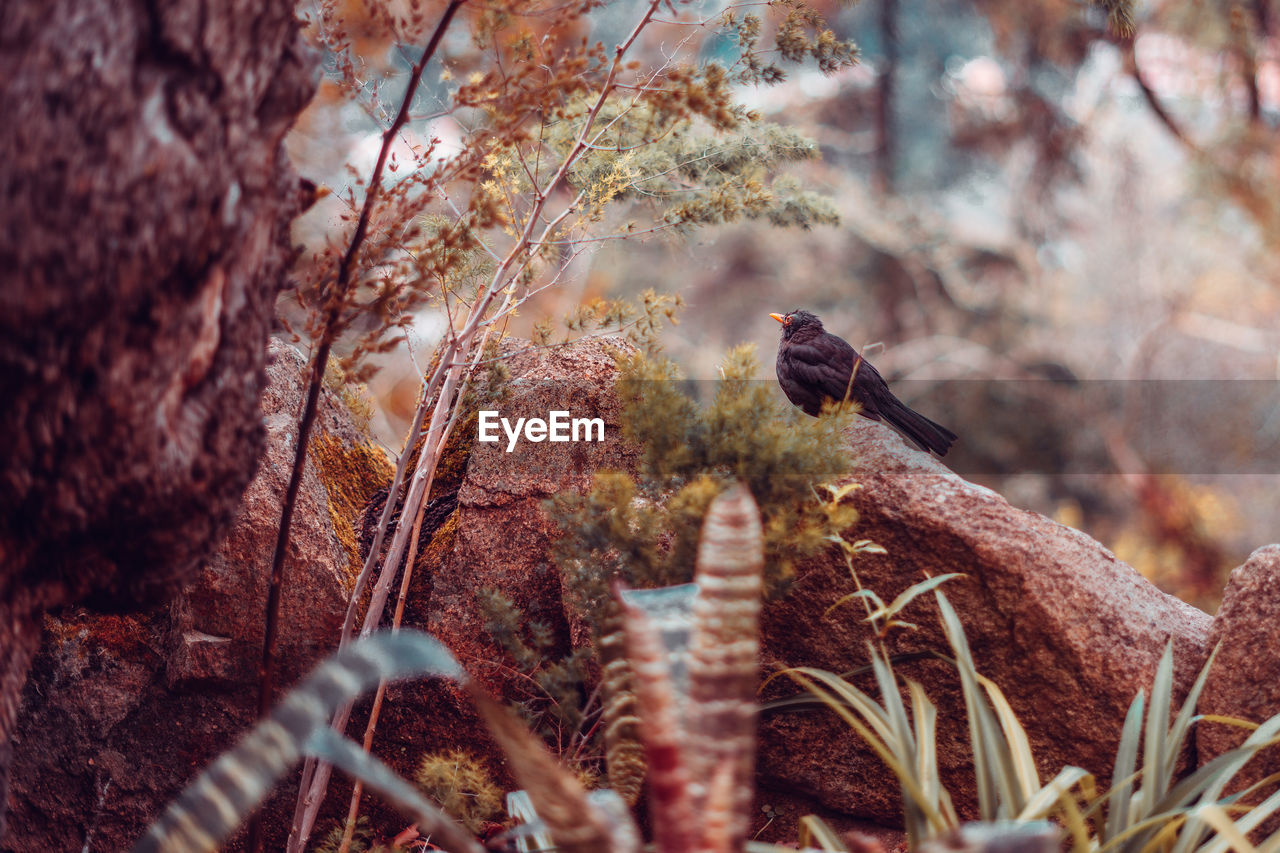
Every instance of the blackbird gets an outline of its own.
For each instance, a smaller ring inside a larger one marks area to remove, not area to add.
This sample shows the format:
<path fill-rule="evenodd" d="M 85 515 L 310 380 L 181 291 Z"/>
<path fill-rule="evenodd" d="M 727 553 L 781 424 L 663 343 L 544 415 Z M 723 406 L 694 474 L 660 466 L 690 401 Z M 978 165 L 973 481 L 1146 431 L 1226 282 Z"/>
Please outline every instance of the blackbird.
<path fill-rule="evenodd" d="M 797 310 L 785 315 L 775 313 L 770 316 L 782 324 L 782 333 L 776 361 L 776 371 L 779 382 L 788 399 L 811 416 L 818 416 L 825 402 L 856 401 L 864 417 L 885 422 L 917 446 L 943 456 L 958 437 L 949 430 L 909 408 L 895 397 L 875 367 L 863 358 L 843 339 L 825 331 L 818 317 L 807 311 Z"/>

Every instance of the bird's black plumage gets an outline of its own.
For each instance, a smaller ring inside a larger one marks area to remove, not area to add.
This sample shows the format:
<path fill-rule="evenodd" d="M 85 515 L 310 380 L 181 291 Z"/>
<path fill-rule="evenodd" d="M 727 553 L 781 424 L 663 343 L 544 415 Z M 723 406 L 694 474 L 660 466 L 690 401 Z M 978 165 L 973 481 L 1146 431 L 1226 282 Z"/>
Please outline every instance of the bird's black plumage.
<path fill-rule="evenodd" d="M 860 414 L 874 420 L 886 422 L 919 447 L 944 456 L 957 437 L 954 433 L 911 409 L 896 398 L 874 366 L 864 359 L 843 339 L 825 331 L 818 317 L 807 311 L 797 310 L 785 315 L 770 315 L 782 324 L 782 335 L 776 359 L 776 370 L 779 382 L 788 399 L 811 416 L 817 417 L 826 401 L 856 401 L 860 407 Z"/>

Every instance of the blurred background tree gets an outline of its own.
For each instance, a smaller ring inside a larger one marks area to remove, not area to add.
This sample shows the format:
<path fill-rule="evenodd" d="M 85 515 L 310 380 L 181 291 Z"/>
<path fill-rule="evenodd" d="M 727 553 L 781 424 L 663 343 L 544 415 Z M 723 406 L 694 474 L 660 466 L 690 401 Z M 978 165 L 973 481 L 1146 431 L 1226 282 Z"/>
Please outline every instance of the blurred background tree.
<path fill-rule="evenodd" d="M 608 187 L 624 167 L 646 177 L 662 173 L 653 162 L 619 162 L 620 138 L 594 174 L 608 203 L 591 212 L 601 231 L 635 237 L 578 243 L 555 288 L 530 298 L 505 331 L 534 338 L 537 323 L 597 299 L 635 299 L 649 287 L 679 294 L 687 304 L 680 327 L 665 336 L 666 352 L 692 377 L 710 378 L 727 350 L 745 340 L 765 354 L 758 378 L 770 383 L 777 330 L 767 313 L 805 306 L 857 347 L 879 342 L 871 357 L 906 400 L 962 434 L 955 467 L 1010 498 L 1093 534 L 1167 589 L 1211 610 L 1226 573 L 1254 546 L 1279 539 L 1271 511 L 1280 483 L 1266 464 L 1217 465 L 1225 452 L 1276 456 L 1280 421 L 1230 409 L 1215 413 L 1229 427 L 1211 436 L 1192 424 L 1168 441 L 1192 445 L 1193 459 L 1175 466 L 1151 450 L 1148 423 L 1135 417 L 1134 391 L 1150 380 L 1188 380 L 1189 408 L 1219 380 L 1277 379 L 1277 122 L 1280 118 L 1280 67 L 1270 0 L 1205 4 L 1178 0 L 1142 4 L 1131 19 L 1122 4 L 1039 0 L 867 0 L 812 3 L 838 42 L 859 45 L 857 64 L 838 61 L 797 7 L 778 2 L 753 25 L 753 6 L 706 2 L 666 7 L 657 17 L 667 28 L 635 45 L 637 61 L 653 64 L 692 44 L 701 69 L 717 61 L 730 72 L 714 84 L 776 127 L 775 144 L 741 154 L 772 161 L 791 134 L 817 143 L 769 185 L 774 198 L 811 204 L 798 229 L 772 229 L 785 210 L 724 223 L 706 215 L 695 232 L 666 217 L 672 198 Z M 352 1 L 313 18 L 317 28 L 338 9 L 361 66 L 330 56 L 327 83 L 289 141 L 301 171 L 332 191 L 296 228 L 296 240 L 313 249 L 331 239 L 353 175 L 366 175 L 379 142 L 380 93 L 394 91 L 408 66 L 372 5 Z M 429 304 L 415 307 L 405 346 L 371 357 L 380 370 L 370 381 L 382 440 L 397 450 L 414 408 L 419 381 L 410 356 L 428 354 L 446 329 L 444 312 Z M 404 140 L 456 151 L 468 131 L 444 105 L 479 67 L 483 46 L 458 29 L 443 43 L 445 69 L 428 74 Z M 617 43 L 642 4 L 615 1 L 579 17 L 558 38 Z M 788 26 L 801 27 L 808 66 L 770 67 L 788 50 Z M 696 127 L 669 140 L 687 161 L 700 143 Z M 366 98 L 349 99 L 338 80 L 364 80 Z M 832 204 L 824 209 L 805 188 L 820 188 Z M 715 128 L 715 112 L 702 111 L 702 127 Z"/>

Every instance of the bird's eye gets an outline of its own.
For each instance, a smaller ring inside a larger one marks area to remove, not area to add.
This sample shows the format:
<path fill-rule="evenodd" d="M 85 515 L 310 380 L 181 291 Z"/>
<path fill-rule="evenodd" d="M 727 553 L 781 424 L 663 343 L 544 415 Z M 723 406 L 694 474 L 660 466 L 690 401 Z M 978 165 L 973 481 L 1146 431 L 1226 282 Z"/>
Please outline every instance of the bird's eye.
<path fill-rule="evenodd" d="M 786 315 L 783 322 L 784 327 L 790 326 L 794 318 L 790 315 Z"/>

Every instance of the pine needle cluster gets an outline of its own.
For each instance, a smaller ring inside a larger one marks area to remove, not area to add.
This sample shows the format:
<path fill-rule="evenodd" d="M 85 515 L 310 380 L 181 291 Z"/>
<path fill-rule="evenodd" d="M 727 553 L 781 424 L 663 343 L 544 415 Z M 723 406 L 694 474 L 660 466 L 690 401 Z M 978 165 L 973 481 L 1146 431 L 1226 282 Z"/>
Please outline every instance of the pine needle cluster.
<path fill-rule="evenodd" d="M 489 771 L 480 759 L 462 749 L 425 755 L 421 761 L 415 780 L 425 794 L 472 833 L 479 834 L 485 822 L 490 821 L 502 813 L 503 790 L 493 779 Z"/>
<path fill-rule="evenodd" d="M 641 202 L 653 209 L 655 221 L 682 231 L 692 226 L 724 224 L 742 220 L 765 220 L 774 226 L 807 228 L 817 225 L 837 225 L 840 219 L 831 200 L 815 192 L 803 190 L 798 182 L 781 172 L 786 165 L 818 158 L 818 144 L 789 127 L 756 120 L 736 121 L 732 128 L 715 134 L 700 132 L 696 123 L 683 120 L 667 126 L 654 107 L 630 107 L 611 102 L 615 114 L 603 144 L 580 158 L 569 176 L 574 185 L 586 195 L 593 219 L 601 219 L 608 204 L 622 201 Z"/>
<path fill-rule="evenodd" d="M 827 547 L 858 519 L 849 504 L 831 500 L 819 486 L 849 468 L 847 444 L 840 430 L 849 417 L 835 412 L 814 420 L 783 404 L 775 388 L 754 379 L 758 366 L 753 347 L 742 346 L 727 354 L 713 400 L 704 408 L 687 391 L 674 364 L 661 357 L 642 354 L 621 358 L 618 388 L 623 404 L 623 434 L 644 449 L 638 478 L 617 470 L 598 473 L 591 493 L 561 495 L 549 502 L 549 511 L 566 532 L 556 545 L 555 558 L 565 575 L 571 601 L 587 619 L 599 619 L 614 578 L 631 586 L 647 587 L 687 582 L 692 576 L 700 527 L 710 502 L 732 481 L 745 482 L 760 506 L 764 526 L 767 587 L 775 595 L 786 587 L 797 561 Z"/>
<path fill-rule="evenodd" d="M 517 710 L 530 726 L 550 742 L 561 743 L 565 732 L 580 733 L 584 717 L 585 692 L 583 688 L 591 655 L 590 647 L 580 647 L 561 657 L 554 657 L 557 642 L 552 626 L 542 620 L 530 619 L 509 597 L 497 590 L 485 588 L 476 593 L 485 631 L 513 661 L 519 671 L 533 680 L 539 691 L 525 701 L 515 703 Z"/>

